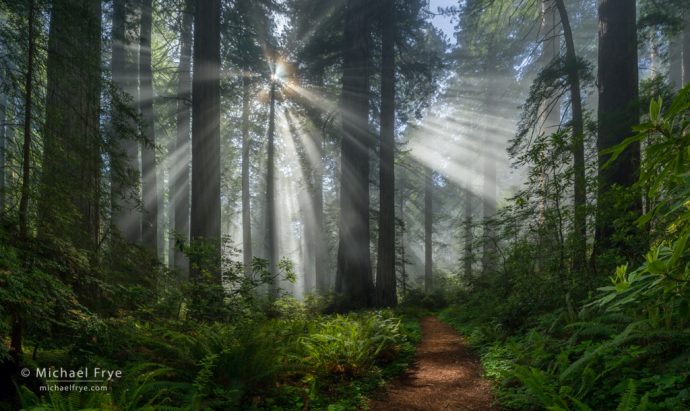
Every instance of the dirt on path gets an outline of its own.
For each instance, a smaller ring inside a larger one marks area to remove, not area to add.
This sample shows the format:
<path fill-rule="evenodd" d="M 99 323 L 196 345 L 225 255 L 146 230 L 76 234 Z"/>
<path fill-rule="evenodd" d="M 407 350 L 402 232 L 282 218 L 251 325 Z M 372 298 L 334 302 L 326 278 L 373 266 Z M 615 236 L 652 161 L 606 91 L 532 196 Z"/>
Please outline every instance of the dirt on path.
<path fill-rule="evenodd" d="M 496 411 L 501 409 L 493 404 L 490 382 L 481 376 L 481 365 L 476 355 L 462 338 L 449 326 L 432 317 L 426 317 L 421 320 L 422 340 L 418 347 L 413 364 L 404 376 L 389 382 L 386 387 L 386 391 L 381 397 L 370 402 L 371 411 L 440 411 L 469 410 Z"/>

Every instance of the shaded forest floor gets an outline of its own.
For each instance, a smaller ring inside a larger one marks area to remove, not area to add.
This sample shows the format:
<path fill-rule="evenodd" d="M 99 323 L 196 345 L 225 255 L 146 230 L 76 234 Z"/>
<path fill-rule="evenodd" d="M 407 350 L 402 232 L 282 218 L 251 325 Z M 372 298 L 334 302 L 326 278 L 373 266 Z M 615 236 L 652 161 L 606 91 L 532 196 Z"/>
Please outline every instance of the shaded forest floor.
<path fill-rule="evenodd" d="M 449 326 L 444 324 L 434 317 L 426 317 L 421 320 L 422 340 L 417 350 L 414 363 L 407 373 L 386 385 L 387 390 L 381 397 L 371 402 L 371 409 L 375 411 L 400 410 L 423 410 L 427 411 L 442 410 L 497 410 L 491 392 L 491 383 L 482 377 L 479 359 L 466 342 Z"/>

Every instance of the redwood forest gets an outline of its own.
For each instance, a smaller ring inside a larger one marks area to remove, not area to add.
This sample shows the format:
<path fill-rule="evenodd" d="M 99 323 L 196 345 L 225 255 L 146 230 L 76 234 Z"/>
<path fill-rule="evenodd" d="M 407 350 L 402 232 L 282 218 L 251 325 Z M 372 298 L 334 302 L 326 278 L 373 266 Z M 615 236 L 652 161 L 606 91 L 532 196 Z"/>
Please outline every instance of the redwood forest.
<path fill-rule="evenodd" d="M 690 0 L 0 0 L 0 410 L 260 410 L 389 411 L 479 410 L 626 411 L 690 410 Z"/>

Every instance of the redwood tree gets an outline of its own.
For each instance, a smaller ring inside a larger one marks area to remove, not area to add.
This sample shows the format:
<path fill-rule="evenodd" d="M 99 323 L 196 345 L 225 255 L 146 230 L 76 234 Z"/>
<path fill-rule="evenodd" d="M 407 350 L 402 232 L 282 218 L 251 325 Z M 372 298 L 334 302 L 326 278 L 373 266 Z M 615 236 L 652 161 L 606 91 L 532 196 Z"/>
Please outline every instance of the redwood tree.
<path fill-rule="evenodd" d="M 342 309 L 360 308 L 370 305 L 372 284 L 370 252 L 369 203 L 369 157 L 371 145 L 371 135 L 368 122 L 369 108 L 370 12 L 371 2 L 364 0 L 347 0 L 343 44 L 343 69 L 341 102 L 342 124 L 341 149 L 339 241 L 336 281 L 336 293 L 343 296 Z"/>
<path fill-rule="evenodd" d="M 220 282 L 220 149 L 220 21 L 221 5 L 220 0 L 197 0 L 195 8 L 192 98 L 192 150 L 191 205 L 190 241 L 205 242 L 208 246 L 207 250 L 210 254 L 207 269 L 216 276 L 216 281 Z M 191 264 L 192 273 L 198 278 L 200 273 L 199 268 Z"/>
<path fill-rule="evenodd" d="M 641 198 L 629 189 L 637 179 L 640 161 L 640 147 L 638 143 L 633 143 L 613 162 L 604 168 L 610 157 L 602 151 L 617 145 L 632 135 L 632 127 L 639 122 L 638 93 L 638 66 L 636 12 L 636 0 L 602 0 L 599 7 L 598 89 L 599 93 L 597 148 L 599 152 L 599 166 L 595 247 L 595 256 L 602 255 L 608 251 L 629 260 L 637 258 L 637 254 L 646 247 L 637 243 L 640 237 L 634 221 L 641 211 Z M 610 267 L 602 267 L 607 274 Z"/>

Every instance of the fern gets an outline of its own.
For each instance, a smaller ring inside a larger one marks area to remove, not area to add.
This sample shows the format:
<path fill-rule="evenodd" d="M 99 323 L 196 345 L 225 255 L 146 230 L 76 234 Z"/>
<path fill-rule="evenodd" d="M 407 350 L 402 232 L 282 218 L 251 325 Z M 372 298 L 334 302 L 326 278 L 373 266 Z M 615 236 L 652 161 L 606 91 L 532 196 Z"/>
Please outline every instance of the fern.
<path fill-rule="evenodd" d="M 637 395 L 637 388 L 634 380 L 630 379 L 626 389 L 622 396 L 621 400 L 616 408 L 616 411 L 637 411 L 638 400 Z"/>

